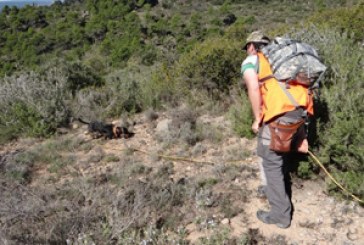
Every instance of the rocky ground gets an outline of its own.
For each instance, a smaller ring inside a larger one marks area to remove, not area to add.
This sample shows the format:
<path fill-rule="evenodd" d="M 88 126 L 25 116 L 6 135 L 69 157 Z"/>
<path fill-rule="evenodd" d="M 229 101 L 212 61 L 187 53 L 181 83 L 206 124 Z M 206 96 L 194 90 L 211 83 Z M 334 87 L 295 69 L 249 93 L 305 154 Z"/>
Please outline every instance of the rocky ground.
<path fill-rule="evenodd" d="M 292 199 L 294 211 L 291 227 L 287 229 L 281 229 L 273 225 L 266 225 L 257 220 L 255 214 L 258 209 L 269 209 L 267 201 L 257 196 L 256 191 L 259 183 L 258 157 L 254 154 L 255 140 L 249 140 L 237 137 L 231 131 L 229 122 L 225 117 L 202 116 L 198 118 L 198 125 L 202 125 L 203 139 L 189 144 L 184 144 L 174 139 L 170 131 L 175 123 L 167 114 L 160 113 L 158 117 L 152 119 L 143 115 L 134 117 L 135 124 L 131 130 L 136 133 L 132 138 L 107 140 L 99 139 L 91 139 L 85 133 L 86 127 L 75 124 L 73 130 L 67 130 L 60 137 L 70 137 L 89 142 L 87 149 L 70 150 L 75 160 L 73 164 L 69 164 L 56 171 L 50 171 L 49 165 L 41 164 L 33 164 L 30 170 L 32 176 L 28 182 L 22 184 L 35 195 L 46 186 L 61 186 L 77 177 L 93 178 L 95 185 L 111 181 L 107 174 L 121 168 L 127 169 L 127 165 L 139 166 L 138 174 L 128 178 L 137 178 L 140 183 L 148 183 L 155 168 L 168 167 L 168 179 L 173 183 L 196 182 L 198 187 L 190 195 L 191 200 L 178 207 L 180 214 L 179 223 L 173 227 L 184 227 L 184 241 L 193 244 L 323 244 L 358 245 L 364 244 L 364 208 L 351 201 L 340 201 L 327 195 L 325 191 L 325 184 L 323 179 L 304 181 L 294 177 L 292 188 Z M 3 173 L 9 172 L 11 155 L 42 143 L 41 141 L 23 139 L 1 147 L 1 157 L 0 168 Z M 14 210 L 2 204 L 0 211 L 0 224 L 3 230 L 0 234 L 0 244 L 16 244 L 18 235 L 9 235 L 5 233 L 17 234 L 10 228 L 16 224 L 5 211 Z M 5 194 L 11 184 L 2 181 L 2 198 L 11 198 L 11 194 Z M 160 215 L 150 212 L 151 221 L 160 216 L 167 220 L 169 214 Z M 215 233 L 220 233 L 220 239 L 215 239 L 216 243 L 204 239 L 213 237 Z M 23 216 L 12 215 L 13 217 L 25 220 Z M 109 244 L 98 240 L 98 244 Z M 117 160 L 105 160 L 113 157 Z M 21 199 L 17 199 L 17 203 L 21 204 Z M 164 244 L 161 240 L 155 244 Z M 19 228 L 26 230 L 26 225 Z M 24 241 L 17 244 L 28 244 Z M 130 183 L 125 180 L 124 185 Z M 179 129 L 184 128 L 180 124 Z"/>

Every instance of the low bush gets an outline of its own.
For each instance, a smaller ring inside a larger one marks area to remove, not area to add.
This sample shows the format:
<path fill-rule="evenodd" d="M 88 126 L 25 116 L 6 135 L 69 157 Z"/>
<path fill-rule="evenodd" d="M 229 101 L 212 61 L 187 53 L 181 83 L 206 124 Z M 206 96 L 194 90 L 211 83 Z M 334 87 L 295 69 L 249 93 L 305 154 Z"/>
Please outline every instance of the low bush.
<path fill-rule="evenodd" d="M 221 100 L 227 96 L 229 92 L 229 88 L 234 84 L 239 76 L 239 65 L 241 58 L 238 51 L 240 44 L 236 41 L 230 39 L 218 38 L 211 38 L 203 42 L 195 44 L 191 50 L 180 57 L 180 58 L 173 66 L 163 65 L 152 75 L 152 79 L 142 86 L 142 91 L 145 107 L 150 107 L 155 108 L 161 105 L 175 105 L 184 101 L 201 106 L 205 103 L 209 103 L 213 100 Z M 208 98 L 204 101 L 204 95 Z"/>
<path fill-rule="evenodd" d="M 211 38 L 200 44 L 195 45 L 193 49 L 188 53 L 182 56 L 176 65 L 176 74 L 175 78 L 179 86 L 189 91 L 192 90 L 196 90 L 207 93 L 212 99 L 220 99 L 228 94 L 229 88 L 235 82 L 238 74 L 239 74 L 239 64 L 241 61 L 241 57 L 238 52 L 240 43 L 231 40 L 220 38 Z"/>
<path fill-rule="evenodd" d="M 192 146 L 202 139 L 203 136 L 201 131 L 198 130 L 197 123 L 197 116 L 198 116 L 197 112 L 192 109 L 188 107 L 179 108 L 174 110 L 171 114 L 172 121 L 168 123 L 168 127 L 164 130 L 157 133 L 157 138 L 164 143 L 169 146 L 173 145 L 178 142 Z"/>
<path fill-rule="evenodd" d="M 69 119 L 78 109 L 73 107 L 72 103 L 76 94 L 82 89 L 89 87 L 100 87 L 104 83 L 102 79 L 91 71 L 91 69 L 78 62 L 66 63 L 59 60 L 54 60 L 40 68 L 38 72 L 33 71 L 20 73 L 1 79 L 0 84 L 0 92 L 2 96 L 0 103 L 0 112 L 1 110 L 0 125 L 1 130 L 0 137 L 2 142 L 22 135 L 36 137 L 43 137 L 54 133 L 57 127 L 68 125 Z"/>
<path fill-rule="evenodd" d="M 22 101 L 13 101 L 13 104 L 9 106 L 7 111 L 2 115 L 0 127 L 1 129 L 0 137 L 2 142 L 6 142 L 8 140 L 16 138 L 18 135 L 31 136 L 45 136 L 49 134 L 52 130 L 48 124 L 43 120 L 41 114 L 32 107 L 26 104 Z"/>
<path fill-rule="evenodd" d="M 364 174 L 363 162 L 364 160 L 364 151 L 362 142 L 364 142 L 364 107 L 361 92 L 364 88 L 363 83 L 364 75 L 363 64 L 364 50 L 355 40 L 350 33 L 330 28 L 317 28 L 311 25 L 309 29 L 302 29 L 291 36 L 311 44 L 318 49 L 324 62 L 328 67 L 326 74 L 321 86 L 319 104 L 317 108 L 322 109 L 316 111 L 316 132 L 312 132 L 317 136 L 314 151 L 325 166 L 329 168 L 339 179 L 343 181 L 343 185 L 349 189 L 355 194 L 363 198 L 364 194 L 362 186 L 362 181 Z M 304 168 L 307 173 L 308 169 Z M 333 189 L 331 185 L 329 189 Z"/>
<path fill-rule="evenodd" d="M 55 130 L 57 126 L 64 125 L 67 121 L 70 114 L 68 102 L 72 97 L 67 88 L 67 80 L 65 75 L 58 72 L 56 68 L 49 70 L 43 75 L 32 72 L 6 77 L 0 82 L 0 92 L 2 95 L 2 99 L 0 102 L 0 109 L 1 113 L 0 122 L 0 128 L 4 129 L 15 137 L 19 135 L 38 136 L 44 136 L 48 135 Z M 2 137 L 10 137 L 3 134 Z"/>
<path fill-rule="evenodd" d="M 362 42 L 364 37 L 364 33 L 362 29 L 363 24 L 364 12 L 364 8 L 363 3 L 360 4 L 356 4 L 356 6 L 350 7 L 344 7 L 332 9 L 328 9 L 320 11 L 308 18 L 308 21 L 314 23 L 318 23 L 323 26 L 329 29 L 334 28 L 332 29 L 350 31 L 353 35 L 353 42 Z"/>
<path fill-rule="evenodd" d="M 178 104 L 182 99 L 186 93 L 185 91 L 178 90 L 176 83 L 174 79 L 175 75 L 174 73 L 173 67 L 168 67 L 167 64 L 163 64 L 155 69 L 157 70 L 152 73 L 149 80 L 142 80 L 141 85 L 141 97 L 142 103 L 144 108 L 162 108 L 163 106 L 174 105 Z"/>
<path fill-rule="evenodd" d="M 240 95 L 240 96 L 230 108 L 228 113 L 229 119 L 230 119 L 232 123 L 232 127 L 235 133 L 237 133 L 239 136 L 244 137 L 251 139 L 255 137 L 255 135 L 251 129 L 251 126 L 253 121 L 251 107 L 247 94 L 243 90 Z"/>

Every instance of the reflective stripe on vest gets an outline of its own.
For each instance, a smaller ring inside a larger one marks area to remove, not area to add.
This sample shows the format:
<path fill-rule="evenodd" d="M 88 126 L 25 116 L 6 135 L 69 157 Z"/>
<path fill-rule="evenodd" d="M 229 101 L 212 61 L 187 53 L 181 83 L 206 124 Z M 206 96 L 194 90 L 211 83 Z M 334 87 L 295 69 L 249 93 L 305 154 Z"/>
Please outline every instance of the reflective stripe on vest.
<path fill-rule="evenodd" d="M 280 87 L 277 80 L 271 75 L 273 74 L 269 63 L 265 56 L 262 53 L 258 52 L 258 57 L 259 67 L 258 78 L 260 82 L 260 91 L 262 98 L 261 113 L 261 117 L 263 122 L 267 122 L 275 117 L 280 115 L 286 112 L 295 110 L 295 107 L 287 96 L 284 92 Z M 296 83 L 293 81 L 287 89 L 296 101 L 298 105 L 306 109 L 309 114 L 313 115 L 313 96 L 308 93 L 308 88 Z"/>

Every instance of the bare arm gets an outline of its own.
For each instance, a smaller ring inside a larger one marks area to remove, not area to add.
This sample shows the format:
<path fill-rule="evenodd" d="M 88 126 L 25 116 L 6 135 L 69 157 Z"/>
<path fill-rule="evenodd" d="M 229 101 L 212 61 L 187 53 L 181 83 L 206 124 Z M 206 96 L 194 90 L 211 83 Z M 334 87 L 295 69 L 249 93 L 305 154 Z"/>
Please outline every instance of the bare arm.
<path fill-rule="evenodd" d="M 248 90 L 248 94 L 252 109 L 254 118 L 254 121 L 252 126 L 252 130 L 256 133 L 258 132 L 260 120 L 260 115 L 261 97 L 259 89 L 259 86 L 258 77 L 256 73 L 253 69 L 247 69 L 244 73 L 243 77 L 246 84 Z"/>

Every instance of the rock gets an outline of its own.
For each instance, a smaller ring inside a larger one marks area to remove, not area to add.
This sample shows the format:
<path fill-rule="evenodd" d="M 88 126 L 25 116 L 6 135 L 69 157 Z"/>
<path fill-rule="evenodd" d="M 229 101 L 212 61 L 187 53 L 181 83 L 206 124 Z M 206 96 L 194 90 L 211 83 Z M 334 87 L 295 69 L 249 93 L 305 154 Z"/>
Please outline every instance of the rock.
<path fill-rule="evenodd" d="M 226 225 L 230 224 L 230 220 L 227 218 L 226 218 L 222 220 L 221 223 L 221 224 Z"/>
<path fill-rule="evenodd" d="M 172 120 L 168 119 L 163 119 L 165 120 L 160 121 L 157 125 L 155 129 L 155 134 L 158 139 L 163 141 L 169 139 L 171 134 L 170 130 L 171 128 L 171 124 Z"/>
<path fill-rule="evenodd" d="M 144 116 L 146 121 L 149 122 L 157 120 L 159 116 L 158 113 L 157 113 L 153 110 L 152 109 L 148 109 L 145 113 Z"/>
<path fill-rule="evenodd" d="M 198 143 L 193 147 L 192 152 L 192 153 L 194 156 L 201 155 L 207 152 L 207 150 L 205 146 L 200 143 Z"/>
<path fill-rule="evenodd" d="M 70 131 L 66 128 L 57 128 L 56 131 L 57 134 L 60 135 L 68 134 L 69 132 Z"/>
<path fill-rule="evenodd" d="M 164 134 L 169 132 L 171 122 L 173 121 L 169 119 L 165 119 L 161 121 L 157 124 L 157 125 L 155 130 L 157 134 Z"/>
<path fill-rule="evenodd" d="M 346 234 L 347 238 L 352 241 L 358 240 L 359 238 L 357 229 L 353 228 L 349 228 L 347 233 Z"/>

